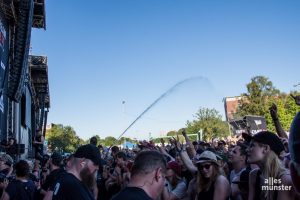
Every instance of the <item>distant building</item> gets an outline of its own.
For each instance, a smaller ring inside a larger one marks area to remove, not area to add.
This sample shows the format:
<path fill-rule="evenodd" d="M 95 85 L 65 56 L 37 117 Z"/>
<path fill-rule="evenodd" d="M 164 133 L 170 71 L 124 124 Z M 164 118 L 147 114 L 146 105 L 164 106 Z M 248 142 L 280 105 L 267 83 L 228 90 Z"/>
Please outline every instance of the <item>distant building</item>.
<path fill-rule="evenodd" d="M 6 1 L 0 0 L 0 129 L 0 140 L 4 141 L 11 137 L 17 140 L 18 145 L 16 158 L 25 158 L 31 155 L 33 147 L 32 142 L 35 136 L 37 130 L 41 131 L 45 134 L 45 125 L 47 121 L 47 115 L 50 104 L 48 81 L 47 60 L 47 56 L 29 56 L 30 49 L 31 33 L 32 28 L 46 28 L 45 9 L 45 4 L 44 0 L 10 0 Z"/>
<path fill-rule="evenodd" d="M 223 101 L 224 101 L 224 105 L 225 111 L 226 121 L 230 121 L 234 119 L 234 115 L 237 111 L 239 103 L 239 101 L 240 101 L 242 97 L 238 96 L 234 97 L 225 97 Z"/>
<path fill-rule="evenodd" d="M 231 126 L 231 130 L 234 135 L 239 135 L 242 133 L 248 133 L 252 135 L 255 134 L 260 131 L 267 130 L 267 127 L 265 118 L 261 116 L 248 115 L 244 116 L 239 116 L 238 119 L 235 115 L 237 112 L 237 108 L 238 110 L 239 103 L 242 98 L 241 96 L 236 96 L 238 97 L 225 97 L 224 100 L 224 104 L 226 120 Z"/>

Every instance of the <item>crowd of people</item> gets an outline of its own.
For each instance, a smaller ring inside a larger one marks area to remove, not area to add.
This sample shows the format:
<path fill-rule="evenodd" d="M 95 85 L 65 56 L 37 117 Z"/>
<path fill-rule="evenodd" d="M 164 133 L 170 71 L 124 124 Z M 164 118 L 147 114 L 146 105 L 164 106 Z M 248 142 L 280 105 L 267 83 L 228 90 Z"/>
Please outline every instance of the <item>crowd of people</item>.
<path fill-rule="evenodd" d="M 269 109 L 276 129 L 276 133 L 264 130 L 254 135 L 244 133 L 234 141 L 219 140 L 218 142 L 191 141 L 183 128 L 179 132 L 184 138 L 186 142 L 180 143 L 178 135 L 166 141 L 161 138 L 161 144 L 157 145 L 152 142 L 143 141 L 134 149 L 121 149 L 117 146 L 113 146 L 105 152 L 102 145 L 97 145 L 97 137 L 91 138 L 90 143 L 80 147 L 72 154 L 66 158 L 55 152 L 50 157 L 38 155 L 38 159 L 33 162 L 26 160 L 20 160 L 15 163 L 13 158 L 8 154 L 4 153 L 0 155 L 0 190 L 1 200 L 17 199 L 24 200 L 40 199 L 51 200 L 94 200 L 175 200 L 179 199 L 192 200 L 256 200 L 260 199 L 267 200 L 281 200 L 300 199 L 300 112 L 296 114 L 288 134 L 284 132 L 278 119 L 276 105 L 274 105 Z M 300 96 L 295 98 L 296 103 L 300 106 Z"/>

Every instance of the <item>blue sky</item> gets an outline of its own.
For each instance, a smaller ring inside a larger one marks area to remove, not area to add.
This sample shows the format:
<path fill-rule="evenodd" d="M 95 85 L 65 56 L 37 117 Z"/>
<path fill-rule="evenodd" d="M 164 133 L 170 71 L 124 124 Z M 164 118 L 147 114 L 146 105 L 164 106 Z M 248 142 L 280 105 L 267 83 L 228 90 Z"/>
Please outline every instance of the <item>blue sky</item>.
<path fill-rule="evenodd" d="M 176 130 L 184 126 L 187 120 L 192 120 L 194 115 L 200 107 L 216 108 L 224 117 L 224 112 L 222 98 L 226 96 L 236 96 L 246 91 L 246 85 L 254 75 L 266 75 L 279 90 L 286 92 L 296 89 L 293 85 L 300 82 L 299 76 L 300 72 L 299 62 L 300 48 L 300 1 L 260 1 L 223 1 L 208 0 L 204 1 L 162 0 L 96 0 L 87 2 L 76 0 L 68 1 L 46 0 L 46 14 L 47 30 L 32 30 L 32 54 L 48 56 L 51 105 L 48 122 L 72 126 L 80 137 L 86 139 L 98 133 L 102 138 L 110 135 L 117 137 L 128 127 L 130 123 L 158 97 L 178 82 L 191 77 L 204 77 L 197 80 L 187 82 L 176 89 L 156 105 L 127 132 L 125 136 L 140 138 L 148 138 L 150 132 L 155 137 L 171 130 Z"/>

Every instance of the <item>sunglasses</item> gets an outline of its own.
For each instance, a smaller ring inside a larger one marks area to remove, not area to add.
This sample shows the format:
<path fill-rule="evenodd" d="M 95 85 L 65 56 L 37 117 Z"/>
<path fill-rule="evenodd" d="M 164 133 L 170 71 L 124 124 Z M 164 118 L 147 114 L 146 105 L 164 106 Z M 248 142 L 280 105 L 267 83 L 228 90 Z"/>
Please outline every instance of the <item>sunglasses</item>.
<path fill-rule="evenodd" d="M 204 167 L 207 171 L 211 166 L 211 164 L 205 164 L 203 165 L 198 165 L 198 168 L 200 171 L 204 169 Z"/>

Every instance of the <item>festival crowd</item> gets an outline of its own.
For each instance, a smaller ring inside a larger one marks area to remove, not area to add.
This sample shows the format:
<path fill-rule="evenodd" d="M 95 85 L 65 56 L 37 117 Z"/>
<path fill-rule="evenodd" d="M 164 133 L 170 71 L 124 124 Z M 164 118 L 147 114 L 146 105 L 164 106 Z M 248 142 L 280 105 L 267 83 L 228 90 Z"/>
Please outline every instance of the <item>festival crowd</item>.
<path fill-rule="evenodd" d="M 278 118 L 276 104 L 269 109 L 277 132 L 261 131 L 254 135 L 245 132 L 234 140 L 220 140 L 216 142 L 191 141 L 183 128 L 178 132 L 184 137 L 185 142 L 181 143 L 177 137 L 170 138 L 168 142 L 161 138 L 161 145 L 156 145 L 150 141 L 143 141 L 134 149 L 120 149 L 117 145 L 106 149 L 101 145 L 97 145 L 97 137 L 92 137 L 89 144 L 81 146 L 71 156 L 65 157 L 55 152 L 50 156 L 37 154 L 35 161 L 21 160 L 15 162 L 9 152 L 0 154 L 0 190 L 1 200 L 31 200 L 35 199 L 54 200 L 177 200 L 260 200 L 281 200 L 300 199 L 300 111 L 296 114 L 290 128 L 289 135 L 284 131 Z M 300 96 L 296 96 L 294 101 L 300 106 Z"/>

